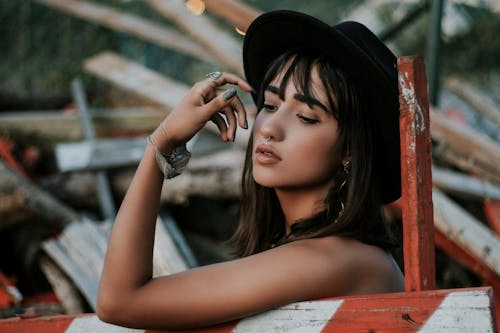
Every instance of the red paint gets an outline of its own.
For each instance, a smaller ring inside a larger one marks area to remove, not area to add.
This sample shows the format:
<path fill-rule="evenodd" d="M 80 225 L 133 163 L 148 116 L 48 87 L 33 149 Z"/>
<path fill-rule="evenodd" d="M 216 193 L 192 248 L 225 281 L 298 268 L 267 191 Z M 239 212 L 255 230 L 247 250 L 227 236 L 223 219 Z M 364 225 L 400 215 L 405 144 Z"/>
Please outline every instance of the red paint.
<path fill-rule="evenodd" d="M 495 306 L 497 327 L 500 327 L 500 277 L 486 265 L 482 261 L 477 259 L 449 239 L 438 230 L 436 228 L 435 237 L 435 241 L 437 246 L 448 255 L 453 258 L 483 279 L 485 285 L 492 286 L 495 294 L 494 301 Z"/>
<path fill-rule="evenodd" d="M 398 67 L 400 100 L 400 131 L 401 155 L 403 242 L 405 273 L 405 285 L 406 291 L 415 291 L 435 289 L 434 227 L 433 218 L 432 191 L 430 131 L 429 118 L 429 107 L 424 63 L 422 57 L 399 57 L 398 62 Z"/>
<path fill-rule="evenodd" d="M 488 223 L 490 227 L 496 234 L 496 235 L 500 236 L 500 202 L 498 201 L 492 201 L 486 200 L 484 203 L 484 210 L 486 217 Z"/>
<path fill-rule="evenodd" d="M 41 333 L 64 333 L 76 316 L 72 315 L 68 315 L 66 316 L 61 316 L 39 317 L 32 319 L 24 319 L 16 318 L 0 320 L 0 333 L 34 333 L 32 332 Z"/>
<path fill-rule="evenodd" d="M 23 168 L 16 160 L 13 156 L 11 152 L 12 148 L 13 148 L 14 144 L 12 141 L 0 138 L 0 157 L 4 160 L 5 164 L 11 168 L 14 171 L 20 175 L 25 178 L 28 178 L 26 173 Z"/>

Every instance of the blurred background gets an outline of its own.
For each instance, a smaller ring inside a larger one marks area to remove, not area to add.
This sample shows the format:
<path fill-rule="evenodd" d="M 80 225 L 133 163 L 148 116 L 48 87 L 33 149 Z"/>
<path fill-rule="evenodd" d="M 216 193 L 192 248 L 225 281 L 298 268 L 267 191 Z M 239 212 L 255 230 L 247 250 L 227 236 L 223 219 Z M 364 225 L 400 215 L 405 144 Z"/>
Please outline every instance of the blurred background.
<path fill-rule="evenodd" d="M 248 23 L 260 13 L 278 9 L 292 9 L 315 16 L 332 25 L 346 19 L 362 22 L 383 39 L 396 55 L 421 55 L 425 58 L 434 125 L 432 130 L 434 187 L 445 193 L 449 211 L 458 211 L 452 218 L 440 217 L 436 227 L 436 263 L 438 288 L 492 285 L 500 294 L 500 106 L 500 0 L 354 0 L 297 1 L 293 0 L 186 1 L 120 0 L 85 1 L 65 0 L 14 1 L 0 1 L 1 38 L 0 83 L 0 318 L 22 315 L 94 312 L 97 283 L 111 220 L 124 195 L 145 144 L 144 136 L 152 131 L 192 84 L 214 70 L 230 71 L 241 75 L 241 46 Z M 235 229 L 239 216 L 239 180 L 248 133 L 239 132 L 235 143 L 223 144 L 209 127 L 190 142 L 189 148 L 195 155 L 188 171 L 163 190 L 158 247 L 175 255 L 160 254 L 155 262 L 156 275 L 230 259 L 232 250 L 225 243 Z M 400 204 L 396 202 L 384 208 L 396 236 L 401 237 Z M 252 115 L 255 111 L 250 97 L 240 91 L 240 95 Z M 393 253 L 403 268 L 401 248 Z"/>

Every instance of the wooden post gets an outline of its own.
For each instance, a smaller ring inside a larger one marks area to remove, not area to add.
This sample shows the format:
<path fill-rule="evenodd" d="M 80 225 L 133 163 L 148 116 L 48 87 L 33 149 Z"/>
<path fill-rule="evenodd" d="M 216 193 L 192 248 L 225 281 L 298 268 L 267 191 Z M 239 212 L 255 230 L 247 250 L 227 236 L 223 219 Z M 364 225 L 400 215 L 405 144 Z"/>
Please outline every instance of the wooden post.
<path fill-rule="evenodd" d="M 402 185 L 402 208 L 405 278 L 405 291 L 417 291 L 435 289 L 434 227 L 433 221 L 430 132 L 429 117 L 429 107 L 424 63 L 422 57 L 399 57 L 398 62 L 398 77 L 400 97 L 400 130 Z"/>

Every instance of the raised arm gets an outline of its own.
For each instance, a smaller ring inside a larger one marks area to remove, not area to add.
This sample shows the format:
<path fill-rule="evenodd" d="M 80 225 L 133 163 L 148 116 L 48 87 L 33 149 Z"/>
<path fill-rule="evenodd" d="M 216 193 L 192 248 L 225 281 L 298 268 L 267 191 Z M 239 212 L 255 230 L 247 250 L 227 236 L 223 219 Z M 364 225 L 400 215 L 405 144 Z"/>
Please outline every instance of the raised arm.
<path fill-rule="evenodd" d="M 155 225 L 163 177 L 156 164 L 154 148 L 148 145 L 116 218 L 109 242 L 98 294 L 97 313 L 102 320 L 129 327 L 156 328 L 190 327 L 210 324 L 230 320 L 294 301 L 320 297 L 332 294 L 332 286 L 343 289 L 342 282 L 328 280 L 336 266 L 328 262 L 331 258 L 317 254 L 326 252 L 317 249 L 318 243 L 311 247 L 307 241 L 293 243 L 256 255 L 235 261 L 208 266 L 160 278 L 152 279 L 152 256 Z M 247 83 L 233 75 L 225 73 L 216 81 L 206 80 L 196 84 L 189 93 L 164 121 L 163 126 L 168 136 L 169 144 L 162 130 L 158 129 L 153 132 L 153 139 L 164 153 L 168 153 L 171 145 L 179 145 L 187 141 L 211 119 L 218 125 L 223 140 L 227 141 L 233 138 L 237 124 L 246 129 L 246 116 L 242 104 L 234 93 L 217 92 L 216 88 L 226 83 L 236 84 L 247 92 L 252 90 Z M 229 125 L 224 122 L 219 112 L 225 113 Z"/>

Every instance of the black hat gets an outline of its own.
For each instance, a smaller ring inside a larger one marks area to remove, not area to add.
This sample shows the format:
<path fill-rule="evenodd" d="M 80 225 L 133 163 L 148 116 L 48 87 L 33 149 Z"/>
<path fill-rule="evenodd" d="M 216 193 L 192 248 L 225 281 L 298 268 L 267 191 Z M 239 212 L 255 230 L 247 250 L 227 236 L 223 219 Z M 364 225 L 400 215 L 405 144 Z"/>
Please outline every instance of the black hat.
<path fill-rule="evenodd" d="M 281 55 L 292 49 L 302 48 L 316 50 L 332 58 L 335 64 L 351 76 L 351 81 L 355 83 L 361 99 L 367 102 L 363 110 L 373 125 L 374 161 L 376 184 L 383 203 L 388 203 L 400 197 L 401 193 L 399 123 L 399 110 L 396 57 L 370 30 L 360 23 L 350 21 L 331 26 L 313 17 L 297 12 L 285 10 L 264 13 L 253 21 L 246 33 L 243 50 L 243 60 L 246 79 L 253 87 L 260 87 L 269 64 Z M 252 94 L 253 99 L 257 104 L 257 94 Z"/>

